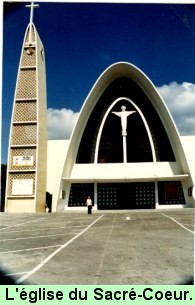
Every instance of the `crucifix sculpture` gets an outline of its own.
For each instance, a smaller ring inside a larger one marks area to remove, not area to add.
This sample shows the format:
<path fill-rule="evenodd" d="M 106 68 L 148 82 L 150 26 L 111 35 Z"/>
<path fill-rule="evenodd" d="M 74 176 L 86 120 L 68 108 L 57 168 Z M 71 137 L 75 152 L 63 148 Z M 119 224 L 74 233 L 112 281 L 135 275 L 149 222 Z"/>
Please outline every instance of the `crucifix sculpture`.
<path fill-rule="evenodd" d="M 127 117 L 132 114 L 136 112 L 137 111 L 126 111 L 126 107 L 124 106 L 122 106 L 121 109 L 123 111 L 117 112 L 111 112 L 114 114 L 120 117 L 121 119 L 122 134 L 123 140 L 123 162 L 126 163 L 127 161 L 127 151 L 126 144 L 127 128 Z"/>
<path fill-rule="evenodd" d="M 34 8 L 40 7 L 39 6 L 38 4 L 34 4 L 34 2 L 30 2 L 32 3 L 30 5 L 26 5 L 27 8 L 30 8 L 30 20 L 29 35 L 29 45 L 33 44 L 32 43 L 32 28 L 33 18 Z"/>

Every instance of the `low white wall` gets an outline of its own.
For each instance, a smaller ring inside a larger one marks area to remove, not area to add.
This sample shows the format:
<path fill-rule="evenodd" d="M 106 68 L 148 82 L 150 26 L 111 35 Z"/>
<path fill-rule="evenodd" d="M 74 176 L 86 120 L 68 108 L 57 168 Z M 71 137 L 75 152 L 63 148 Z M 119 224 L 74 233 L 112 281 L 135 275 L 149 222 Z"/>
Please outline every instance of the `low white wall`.
<path fill-rule="evenodd" d="M 52 211 L 56 211 L 57 205 L 58 197 L 61 181 L 62 174 L 64 163 L 65 158 L 67 151 L 69 143 L 69 140 L 49 140 L 47 150 L 48 148 L 47 157 L 47 162 L 48 166 L 47 169 L 47 186 L 46 190 L 51 194 L 52 194 Z"/>

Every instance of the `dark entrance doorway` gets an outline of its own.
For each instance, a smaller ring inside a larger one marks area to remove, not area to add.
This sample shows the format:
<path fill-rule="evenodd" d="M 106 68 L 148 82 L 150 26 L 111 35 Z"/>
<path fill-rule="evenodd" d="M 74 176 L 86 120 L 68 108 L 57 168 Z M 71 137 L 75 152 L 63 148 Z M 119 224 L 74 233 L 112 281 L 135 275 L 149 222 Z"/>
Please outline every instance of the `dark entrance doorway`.
<path fill-rule="evenodd" d="M 180 204 L 184 205 L 186 204 L 181 181 L 160 181 L 162 182 L 158 182 L 158 191 L 159 201 L 159 205 L 173 205 Z"/>
<path fill-rule="evenodd" d="M 70 192 L 68 205 L 69 207 L 73 207 L 86 206 L 86 200 L 89 195 L 92 199 L 93 204 L 94 206 L 94 184 L 92 183 L 72 183 L 71 186 Z"/>
<path fill-rule="evenodd" d="M 51 194 L 48 192 L 46 192 L 46 204 L 49 209 L 49 212 L 53 211 L 52 210 L 52 194 Z"/>
<path fill-rule="evenodd" d="M 97 185 L 98 201 L 98 209 L 102 210 L 105 209 L 111 210 L 116 209 L 150 209 L 155 208 L 155 186 L 153 182 L 144 182 L 142 183 L 101 183 Z"/>

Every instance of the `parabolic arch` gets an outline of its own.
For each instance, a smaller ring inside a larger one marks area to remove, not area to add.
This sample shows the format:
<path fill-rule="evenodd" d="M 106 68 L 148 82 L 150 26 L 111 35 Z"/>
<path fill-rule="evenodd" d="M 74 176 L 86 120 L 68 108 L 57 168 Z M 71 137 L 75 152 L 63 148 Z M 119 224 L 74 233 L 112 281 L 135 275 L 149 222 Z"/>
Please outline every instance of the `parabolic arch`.
<path fill-rule="evenodd" d="M 115 82 L 120 79 L 125 79 L 133 82 L 145 96 L 155 110 L 164 129 L 169 142 L 172 149 L 175 160 L 181 169 L 181 174 L 189 174 L 189 170 L 187 162 L 178 131 L 169 111 L 162 98 L 151 81 L 142 71 L 132 64 L 125 62 L 118 62 L 107 68 L 100 76 L 95 83 L 88 95 L 82 107 L 76 124 L 71 135 L 69 147 L 66 156 L 62 173 L 62 179 L 67 180 L 70 178 L 74 164 L 79 163 L 79 151 L 82 145 L 83 138 L 85 134 L 88 122 L 89 122 L 95 108 L 100 102 L 101 98 L 108 88 Z M 93 160 L 82 163 L 93 163 L 96 158 L 92 157 Z M 58 197 L 61 187 L 61 181 L 59 181 L 59 188 Z M 123 96 L 125 96 L 122 93 L 121 96 L 116 96 L 116 99 Z M 90 139 L 88 145 L 91 145 Z M 135 99 L 131 99 L 136 103 Z M 95 155 L 95 148 L 94 150 L 94 157 Z"/>

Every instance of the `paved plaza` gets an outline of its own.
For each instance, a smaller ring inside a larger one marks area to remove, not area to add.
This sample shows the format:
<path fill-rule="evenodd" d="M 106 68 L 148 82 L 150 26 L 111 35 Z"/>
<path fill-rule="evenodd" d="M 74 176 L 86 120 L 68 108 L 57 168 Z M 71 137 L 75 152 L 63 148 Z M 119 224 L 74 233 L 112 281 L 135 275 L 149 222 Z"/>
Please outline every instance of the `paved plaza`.
<path fill-rule="evenodd" d="M 21 284 L 104 284 L 178 284 L 194 274 L 194 209 L 122 211 L 94 211 L 92 215 L 87 215 L 85 208 L 83 212 L 40 214 L 14 214 L 0 213 L 0 254 L 1 266 Z"/>

